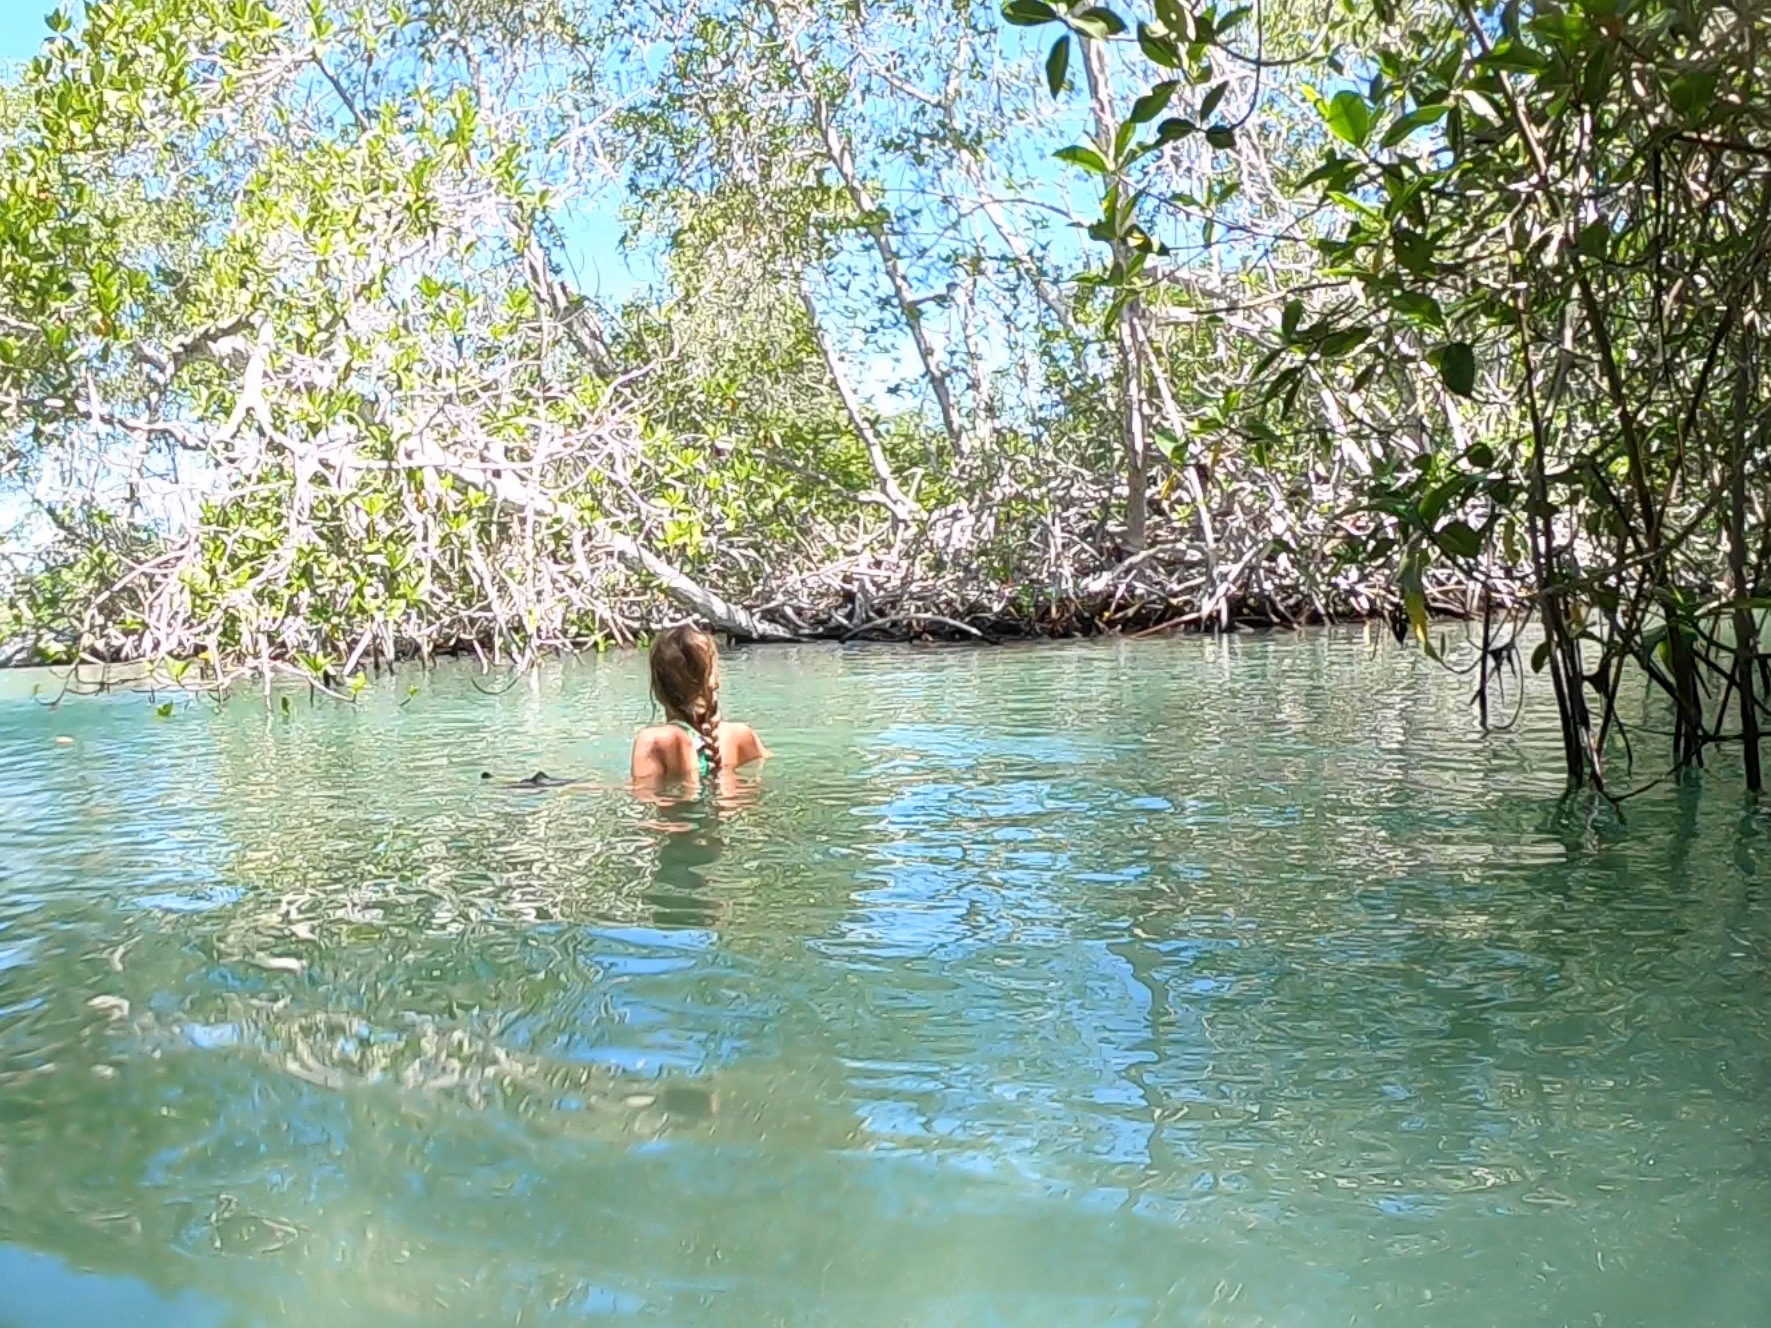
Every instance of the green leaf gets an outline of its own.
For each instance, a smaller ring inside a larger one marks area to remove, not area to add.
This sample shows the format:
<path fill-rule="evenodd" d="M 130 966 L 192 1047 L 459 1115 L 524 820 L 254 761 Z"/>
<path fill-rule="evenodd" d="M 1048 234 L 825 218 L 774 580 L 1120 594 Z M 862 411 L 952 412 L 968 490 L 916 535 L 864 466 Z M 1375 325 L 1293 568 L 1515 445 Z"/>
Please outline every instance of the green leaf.
<path fill-rule="evenodd" d="M 1012 25 L 1029 27 L 1042 25 L 1059 19 L 1057 11 L 1041 0 L 1009 0 L 1002 7 L 1001 13 L 1004 19 Z"/>
<path fill-rule="evenodd" d="M 1294 298 L 1287 303 L 1282 314 L 1281 327 L 1284 337 L 1289 341 L 1294 338 L 1301 320 L 1304 310 L 1303 300 Z"/>
<path fill-rule="evenodd" d="M 172 702 L 165 702 L 156 707 L 155 712 L 156 716 L 163 719 L 168 718 L 173 714 L 174 706 Z"/>
<path fill-rule="evenodd" d="M 1319 352 L 1325 358 L 1338 358 L 1347 354 L 1362 344 L 1369 336 L 1370 328 L 1356 327 L 1336 331 L 1323 338 L 1319 346 Z"/>
<path fill-rule="evenodd" d="M 1540 642 L 1533 652 L 1531 659 L 1531 668 L 1534 673 L 1541 673 L 1548 661 L 1552 644 L 1548 638 Z"/>
<path fill-rule="evenodd" d="M 1582 256 L 1595 261 L 1603 261 L 1607 254 L 1612 236 L 1610 226 L 1603 220 L 1598 220 L 1582 228 L 1577 237 L 1577 249 Z"/>
<path fill-rule="evenodd" d="M 1219 83 L 1209 91 L 1199 107 L 1198 117 L 1201 122 L 1208 120 L 1222 101 L 1228 89 L 1228 83 Z"/>
<path fill-rule="evenodd" d="M 1139 24 L 1137 37 L 1140 48 L 1145 56 L 1154 63 L 1166 69 L 1179 70 L 1183 63 L 1178 47 L 1172 39 L 1158 35 L 1146 24 Z"/>
<path fill-rule="evenodd" d="M 1392 305 L 1415 322 L 1442 328 L 1446 325 L 1443 310 L 1435 298 L 1424 293 L 1404 290 L 1396 292 L 1391 298 Z"/>
<path fill-rule="evenodd" d="M 1064 86 L 1067 74 L 1070 55 L 1071 39 L 1069 34 L 1065 33 L 1057 38 L 1052 45 L 1045 63 L 1045 70 L 1048 88 L 1053 97 L 1059 96 Z"/>
<path fill-rule="evenodd" d="M 1471 447 L 1466 454 L 1465 458 L 1471 466 L 1479 470 L 1491 470 L 1496 463 L 1496 455 L 1492 447 L 1484 443 L 1478 443 Z"/>
<path fill-rule="evenodd" d="M 1604 101 L 1608 92 L 1613 69 L 1612 50 L 1609 46 L 1601 46 L 1589 59 L 1582 81 L 1583 96 L 1589 105 L 1599 105 Z"/>
<path fill-rule="evenodd" d="M 1178 465 L 1184 463 L 1187 453 L 1187 446 L 1177 435 L 1167 428 L 1157 428 L 1154 434 L 1154 440 L 1158 450 L 1172 464 Z"/>
<path fill-rule="evenodd" d="M 1455 518 L 1435 532 L 1434 539 L 1441 549 L 1454 556 L 1472 559 L 1478 556 L 1481 550 L 1481 537 L 1467 522 Z"/>
<path fill-rule="evenodd" d="M 1155 0 L 1154 7 L 1156 17 L 1170 35 L 1179 35 L 1185 33 L 1191 21 L 1190 12 L 1177 0 Z"/>
<path fill-rule="evenodd" d="M 1157 84 L 1148 92 L 1137 99 L 1130 112 L 1129 123 L 1136 124 L 1144 124 L 1153 120 L 1166 109 L 1178 85 L 1177 81 L 1169 80 Z"/>
<path fill-rule="evenodd" d="M 1371 128 L 1371 111 L 1365 100 L 1356 92 L 1345 90 L 1336 94 L 1323 112 L 1328 127 L 1337 137 L 1355 147 L 1363 147 L 1369 136 Z"/>
<path fill-rule="evenodd" d="M 1277 447 L 1283 449 L 1284 439 L 1265 420 L 1257 416 L 1249 416 L 1246 421 L 1246 430 L 1253 444 L 1253 458 L 1259 466 L 1265 467 L 1270 464 L 1273 449 Z"/>
<path fill-rule="evenodd" d="M 1192 121 L 1182 118 L 1168 118 L 1159 125 L 1157 133 L 1160 142 L 1169 143 L 1184 139 L 1197 131 L 1197 127 Z"/>
<path fill-rule="evenodd" d="M 1332 152 L 1325 160 L 1300 182 L 1299 189 L 1306 189 L 1314 184 L 1324 183 L 1330 192 L 1345 192 L 1360 172 L 1357 164 Z"/>
<path fill-rule="evenodd" d="M 1227 125 L 1220 124 L 1210 126 L 1206 131 L 1206 138 L 1212 148 L 1222 150 L 1228 150 L 1234 146 L 1235 137 L 1233 129 Z"/>
<path fill-rule="evenodd" d="M 1056 158 L 1077 165 L 1099 174 L 1105 175 L 1109 173 L 1108 163 L 1097 150 L 1086 146 L 1074 145 L 1060 149 L 1052 155 Z"/>
<path fill-rule="evenodd" d="M 1359 214 L 1375 226 L 1380 228 L 1384 225 L 1385 219 L 1383 212 L 1367 203 L 1352 196 L 1338 191 L 1329 191 L 1327 195 L 1331 200 L 1346 208 Z"/>
<path fill-rule="evenodd" d="M 1418 276 L 1428 275 L 1435 264 L 1435 247 L 1432 237 L 1398 228 L 1392 230 L 1392 245 L 1399 263 L 1410 272 Z"/>
<path fill-rule="evenodd" d="M 1430 625 L 1423 580 L 1425 565 L 1424 549 L 1417 547 L 1405 559 L 1398 578 L 1403 594 L 1406 617 L 1423 650 L 1430 657 L 1435 657 L 1429 633 Z"/>
<path fill-rule="evenodd" d="M 1455 394 L 1466 398 L 1473 395 L 1476 378 L 1476 363 L 1473 349 L 1467 342 L 1449 342 L 1441 351 L 1438 365 L 1442 380 L 1447 388 Z"/>
<path fill-rule="evenodd" d="M 1115 137 L 1114 148 L 1114 160 L 1123 162 L 1127 149 L 1135 136 L 1139 125 L 1132 121 L 1128 120 L 1119 127 Z"/>
<path fill-rule="evenodd" d="M 1392 124 L 1382 139 L 1382 146 L 1386 148 L 1393 147 L 1413 133 L 1444 118 L 1452 108 L 1444 103 L 1421 107 L 1401 117 Z"/>
<path fill-rule="evenodd" d="M 1296 385 L 1301 380 L 1303 366 L 1295 365 L 1276 376 L 1272 382 L 1268 384 L 1262 396 L 1262 405 L 1267 404 Z"/>
<path fill-rule="evenodd" d="M 1477 60 L 1478 65 L 1488 68 L 1522 72 L 1535 72 L 1549 68 L 1551 63 L 1547 56 L 1517 40 L 1508 40 L 1500 43 L 1487 54 Z"/>
<path fill-rule="evenodd" d="M 1134 292 L 1128 289 L 1120 292 L 1114 299 L 1105 311 L 1102 322 L 1105 329 L 1110 331 L 1116 328 L 1123 314 L 1125 308 Z"/>
<path fill-rule="evenodd" d="M 1122 34 L 1128 29 L 1123 20 L 1110 9 L 1103 7 L 1094 7 L 1072 15 L 1069 20 L 1071 25 L 1088 36 L 1099 39 Z"/>
<path fill-rule="evenodd" d="M 1245 6 L 1233 9 L 1215 22 L 1215 34 L 1220 38 L 1227 32 L 1243 20 L 1251 12 L 1249 7 Z"/>
<path fill-rule="evenodd" d="M 1683 74 L 1674 80 L 1667 94 L 1675 109 L 1687 119 L 1699 119 L 1716 97 L 1716 71 L 1712 69 L 1700 69 L 1689 74 Z"/>

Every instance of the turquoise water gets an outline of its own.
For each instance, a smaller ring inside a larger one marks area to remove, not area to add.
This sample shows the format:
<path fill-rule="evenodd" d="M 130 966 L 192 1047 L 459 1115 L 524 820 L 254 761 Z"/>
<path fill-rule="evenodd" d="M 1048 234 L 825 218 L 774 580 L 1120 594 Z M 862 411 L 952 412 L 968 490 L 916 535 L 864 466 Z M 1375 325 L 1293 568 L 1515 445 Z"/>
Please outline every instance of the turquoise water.
<path fill-rule="evenodd" d="M 1554 728 L 1531 707 L 1512 735 L 1475 734 L 1464 681 L 1364 634 L 981 650 L 775 649 L 727 657 L 727 713 L 756 723 L 779 755 L 719 806 L 649 806 L 618 789 L 631 731 L 648 716 L 641 660 L 566 665 L 493 696 L 461 669 L 379 685 L 360 705 L 181 707 L 164 719 L 135 694 L 40 706 L 17 674 L 0 690 L 0 1324 L 401 1325 L 608 1323 L 708 1325 L 1747 1325 L 1771 1314 L 1771 906 L 1764 891 L 1770 825 L 1726 777 L 1641 798 L 1624 823 L 1559 806 Z M 593 777 L 586 787 L 533 793 L 481 783 L 538 769 Z"/>

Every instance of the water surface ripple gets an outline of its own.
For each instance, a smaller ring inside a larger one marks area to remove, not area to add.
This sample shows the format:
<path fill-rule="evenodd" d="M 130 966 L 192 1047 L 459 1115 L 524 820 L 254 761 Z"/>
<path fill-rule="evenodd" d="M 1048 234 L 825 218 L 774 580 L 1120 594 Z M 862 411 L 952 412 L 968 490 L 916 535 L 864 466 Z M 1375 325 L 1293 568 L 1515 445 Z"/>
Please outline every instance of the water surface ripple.
<path fill-rule="evenodd" d="M 1557 806 L 1555 731 L 1533 706 L 1511 735 L 1475 734 L 1462 681 L 1362 633 L 984 650 L 772 649 L 728 658 L 726 708 L 762 729 L 779 756 L 724 805 L 649 806 L 618 788 L 631 730 L 648 717 L 642 660 L 563 666 L 494 696 L 459 669 L 380 684 L 360 706 L 181 706 L 164 719 L 135 694 L 44 707 L 14 677 L 0 690 L 0 1324 L 421 1325 L 614 1321 L 692 1325 L 1735 1325 L 1765 1322 L 1771 1299 L 1771 995 L 1766 816 L 1744 805 L 1727 775 L 1643 797 L 1623 824 Z M 587 786 L 541 793 L 482 784 L 537 769 L 590 776 Z"/>

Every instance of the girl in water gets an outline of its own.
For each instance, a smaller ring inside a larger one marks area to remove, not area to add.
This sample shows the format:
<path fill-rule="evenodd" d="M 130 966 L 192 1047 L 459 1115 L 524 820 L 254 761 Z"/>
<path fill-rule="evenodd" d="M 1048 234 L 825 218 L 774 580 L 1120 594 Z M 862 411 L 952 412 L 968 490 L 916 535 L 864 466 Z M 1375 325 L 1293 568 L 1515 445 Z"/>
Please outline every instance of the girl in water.
<path fill-rule="evenodd" d="M 676 779 L 696 780 L 769 756 L 758 735 L 746 724 L 721 721 L 719 709 L 719 658 L 712 636 L 690 624 L 667 629 L 654 640 L 650 653 L 651 691 L 655 700 L 664 708 L 667 724 L 645 728 L 636 735 L 632 755 L 632 778 L 638 783 L 654 783 Z"/>

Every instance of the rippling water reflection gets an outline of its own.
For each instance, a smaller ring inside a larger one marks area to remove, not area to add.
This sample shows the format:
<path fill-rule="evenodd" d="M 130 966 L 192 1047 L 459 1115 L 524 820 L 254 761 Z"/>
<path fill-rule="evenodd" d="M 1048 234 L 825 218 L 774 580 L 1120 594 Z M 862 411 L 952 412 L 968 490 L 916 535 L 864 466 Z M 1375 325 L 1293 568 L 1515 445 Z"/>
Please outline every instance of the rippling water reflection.
<path fill-rule="evenodd" d="M 1762 1321 L 1771 1293 L 1762 1232 L 1771 1221 L 1771 912 L 1762 893 L 1767 824 L 1726 782 L 1651 794 L 1620 824 L 1556 806 L 1554 731 L 1533 713 L 1514 736 L 1477 737 L 1458 680 L 1359 635 L 980 651 L 769 650 L 728 661 L 727 706 L 765 731 L 779 758 L 717 805 L 647 806 L 617 788 L 631 731 L 648 714 L 639 660 L 567 668 L 495 697 L 458 671 L 385 688 L 360 708 L 193 707 L 161 720 L 139 696 L 42 707 L 12 689 L 0 703 L 0 1323 L 450 1324 L 618 1319 L 689 1324 L 1740 1324 Z M 479 774 L 589 776 L 567 791 L 486 787 Z"/>

